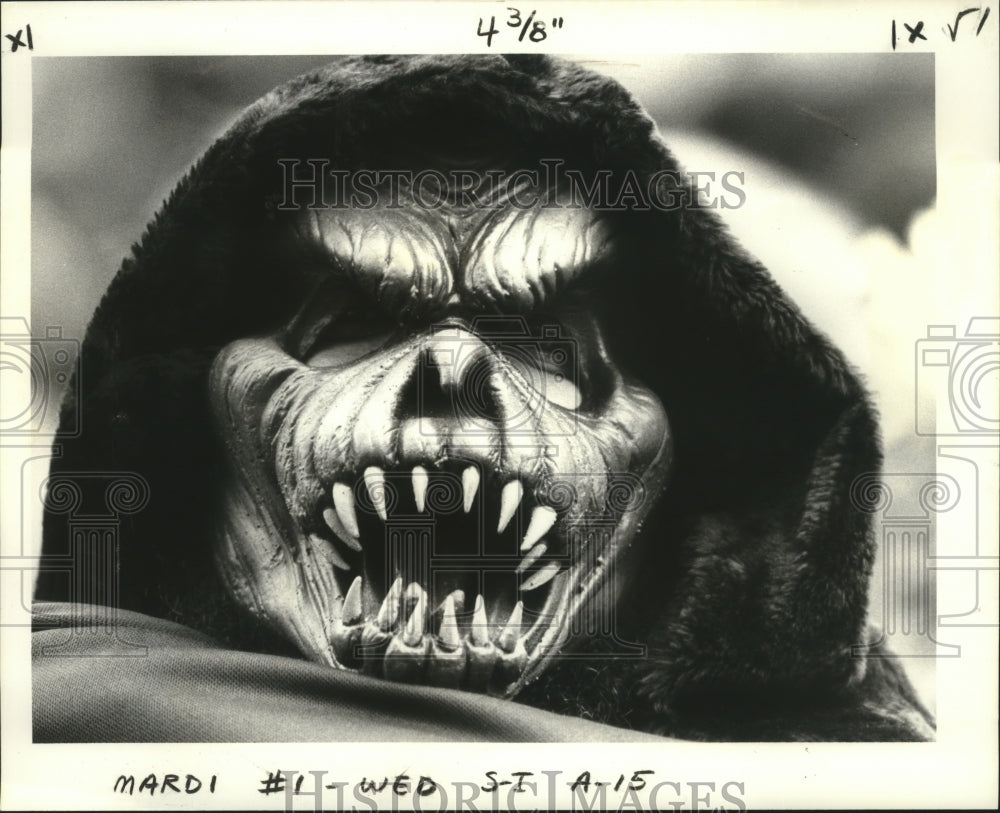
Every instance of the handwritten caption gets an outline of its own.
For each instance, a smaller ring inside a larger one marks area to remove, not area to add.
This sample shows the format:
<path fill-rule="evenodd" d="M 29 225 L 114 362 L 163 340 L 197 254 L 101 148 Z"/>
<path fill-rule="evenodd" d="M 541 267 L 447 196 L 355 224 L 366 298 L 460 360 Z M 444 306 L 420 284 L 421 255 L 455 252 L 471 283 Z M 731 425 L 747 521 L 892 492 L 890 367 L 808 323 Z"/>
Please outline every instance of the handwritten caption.
<path fill-rule="evenodd" d="M 17 52 L 19 48 L 25 48 L 28 50 L 34 50 L 34 45 L 31 25 L 27 24 L 24 29 L 18 29 L 15 34 L 4 34 L 6 40 L 10 41 L 10 52 L 13 53 Z"/>
<path fill-rule="evenodd" d="M 534 800 L 544 809 L 569 799 L 573 806 L 586 810 L 628 807 L 640 810 L 660 810 L 665 806 L 709 810 L 746 810 L 744 782 L 738 781 L 680 781 L 658 778 L 654 769 L 638 769 L 630 772 L 607 775 L 587 770 L 571 777 L 558 770 L 540 771 L 488 771 L 476 780 L 443 782 L 426 775 L 413 776 L 406 774 L 366 776 L 357 781 L 326 781 L 327 771 L 311 770 L 305 773 L 285 770 L 270 771 L 259 783 L 258 793 L 265 795 L 285 794 L 286 810 L 293 810 L 297 797 L 310 797 L 310 801 L 302 800 L 303 808 L 332 805 L 337 809 L 345 809 L 348 801 L 356 802 L 371 810 L 393 808 L 406 797 L 412 797 L 410 803 L 416 808 L 424 798 L 437 809 L 518 809 Z M 485 802 L 482 808 L 475 805 L 480 798 Z"/>
<path fill-rule="evenodd" d="M 953 23 L 947 23 L 940 29 L 949 37 L 951 42 L 956 42 L 961 34 L 967 38 L 971 36 L 978 37 L 990 16 L 990 7 L 971 7 L 957 12 Z M 902 31 L 897 27 L 897 19 L 892 19 L 891 24 L 891 41 L 894 52 L 899 45 L 914 45 L 921 41 L 928 42 L 928 37 L 925 31 L 925 21 L 919 20 L 914 23 L 900 20 Z M 967 17 L 969 21 L 964 26 L 960 25 Z"/>
<path fill-rule="evenodd" d="M 564 17 L 553 17 L 549 23 L 539 17 L 537 10 L 532 10 L 526 17 L 519 8 L 507 7 L 508 16 L 505 27 L 518 30 L 517 42 L 522 43 L 526 38 L 533 43 L 539 43 L 545 41 L 549 35 L 549 30 L 557 30 L 562 28 L 564 24 Z M 504 30 L 497 27 L 495 15 L 489 17 L 489 25 L 484 30 L 484 18 L 480 17 L 476 32 L 478 36 L 486 38 L 487 47 L 492 47 L 494 38 L 500 36 Z"/>

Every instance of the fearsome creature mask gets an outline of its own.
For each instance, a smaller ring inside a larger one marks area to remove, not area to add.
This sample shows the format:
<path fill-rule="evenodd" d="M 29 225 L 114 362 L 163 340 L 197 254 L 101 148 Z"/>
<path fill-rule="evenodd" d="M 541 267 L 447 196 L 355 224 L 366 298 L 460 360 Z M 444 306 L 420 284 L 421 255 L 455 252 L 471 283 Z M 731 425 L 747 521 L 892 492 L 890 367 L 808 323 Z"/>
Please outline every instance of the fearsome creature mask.
<path fill-rule="evenodd" d="M 82 438 L 69 440 L 55 471 L 135 470 L 150 480 L 151 506 L 122 531 L 120 598 L 124 606 L 174 618 L 242 646 L 278 651 L 289 643 L 311 660 L 394 680 L 486 692 L 626 726 L 697 737 L 925 737 L 930 729 L 919 706 L 895 665 L 852 657 L 850 647 L 868 642 L 865 618 L 872 555 L 868 516 L 849 501 L 850 483 L 880 464 L 876 425 L 864 392 L 838 351 L 812 329 L 754 260 L 743 253 L 699 201 L 645 114 L 615 82 L 545 57 L 346 58 L 282 86 L 258 102 L 212 147 L 175 191 L 96 312 L 83 349 Z M 55 514 L 46 523 L 46 546 L 57 546 L 65 530 Z M 39 596 L 59 595 L 57 582 L 42 578 Z"/>

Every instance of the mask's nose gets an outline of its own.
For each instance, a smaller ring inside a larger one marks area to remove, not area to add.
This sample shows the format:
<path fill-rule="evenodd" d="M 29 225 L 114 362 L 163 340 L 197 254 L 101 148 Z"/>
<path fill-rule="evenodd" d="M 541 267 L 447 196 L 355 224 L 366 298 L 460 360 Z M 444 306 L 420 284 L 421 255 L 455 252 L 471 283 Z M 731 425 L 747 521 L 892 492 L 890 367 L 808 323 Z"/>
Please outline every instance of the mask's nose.
<path fill-rule="evenodd" d="M 416 372 L 416 417 L 421 418 L 437 418 L 452 419 L 462 426 L 469 424 L 483 428 L 500 420 L 500 410 L 495 396 L 498 384 L 499 360 L 487 344 L 462 319 L 452 318 L 435 327 L 423 342 Z"/>

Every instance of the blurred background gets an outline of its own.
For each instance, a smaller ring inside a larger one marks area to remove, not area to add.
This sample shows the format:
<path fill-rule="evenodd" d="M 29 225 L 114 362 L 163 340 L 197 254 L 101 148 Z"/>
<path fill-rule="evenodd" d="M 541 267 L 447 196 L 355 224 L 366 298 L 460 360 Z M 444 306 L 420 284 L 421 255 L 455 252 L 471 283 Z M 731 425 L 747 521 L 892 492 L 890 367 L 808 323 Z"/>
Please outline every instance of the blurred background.
<path fill-rule="evenodd" d="M 653 116 L 670 147 L 689 171 L 744 174 L 745 205 L 721 213 L 734 233 L 769 269 L 807 315 L 845 351 L 869 382 L 882 415 L 888 472 L 934 473 L 935 443 L 914 433 L 914 413 L 922 407 L 914 380 L 914 344 L 941 312 L 932 287 L 936 247 L 934 62 L 933 54 L 721 55 L 575 59 L 624 83 Z M 47 326 L 61 326 L 63 336 L 82 340 L 89 317 L 128 250 L 182 174 L 246 106 L 279 83 L 326 62 L 327 57 L 220 57 L 33 58 L 31 332 L 44 338 Z M 927 702 L 934 706 L 932 659 L 916 656 L 906 663 Z M 884 611 L 881 561 L 870 613 L 878 624 Z M 915 656 L 934 653 L 927 637 L 907 643 Z M 933 613 L 934 586 L 912 577 L 911 589 L 928 590 Z"/>

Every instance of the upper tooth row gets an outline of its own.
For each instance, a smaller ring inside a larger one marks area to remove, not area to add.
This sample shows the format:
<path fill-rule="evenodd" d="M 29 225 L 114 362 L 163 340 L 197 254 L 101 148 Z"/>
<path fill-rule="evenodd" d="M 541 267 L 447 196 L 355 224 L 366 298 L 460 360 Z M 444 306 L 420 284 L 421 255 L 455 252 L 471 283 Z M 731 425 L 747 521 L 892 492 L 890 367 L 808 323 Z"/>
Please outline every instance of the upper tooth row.
<path fill-rule="evenodd" d="M 389 632 L 397 626 L 401 596 L 416 600 L 401 633 L 402 642 L 410 647 L 418 646 L 423 639 L 427 606 L 427 593 L 416 583 L 411 583 L 403 593 L 402 579 L 397 578 L 383 600 L 375 622 L 382 631 Z M 450 594 L 441 605 L 442 617 L 437 636 L 440 642 L 453 650 L 462 644 L 457 623 L 454 597 Z M 354 579 L 344 599 L 341 612 L 341 623 L 345 626 L 357 625 L 364 620 L 362 601 L 362 580 L 359 576 Z M 513 653 L 520 638 L 523 613 L 523 604 L 519 600 L 513 609 L 504 628 L 497 637 L 496 643 L 504 652 Z M 474 646 L 484 646 L 489 643 L 489 630 L 483 598 L 477 595 L 468 638 Z"/>
<path fill-rule="evenodd" d="M 324 520 L 334 533 L 352 549 L 360 551 L 359 539 L 360 535 L 354 496 L 350 487 L 343 483 L 335 483 L 332 489 L 333 509 L 328 508 L 323 511 Z M 527 530 L 521 546 L 522 551 L 528 551 L 547 534 L 557 519 L 556 511 L 552 507 L 541 505 L 533 509 Z M 501 533 L 506 529 L 520 504 L 525 489 L 519 480 L 513 480 L 504 485 L 502 490 L 497 533 Z M 384 521 L 388 519 L 385 501 L 385 473 L 378 467 L 372 466 L 366 469 L 363 476 L 370 498 L 378 516 Z M 466 514 L 470 511 L 480 482 L 479 471 L 473 466 L 469 466 L 462 472 L 463 498 L 463 509 Z M 416 507 L 419 512 L 425 511 L 429 472 L 419 464 L 412 469 L 412 483 Z"/>

